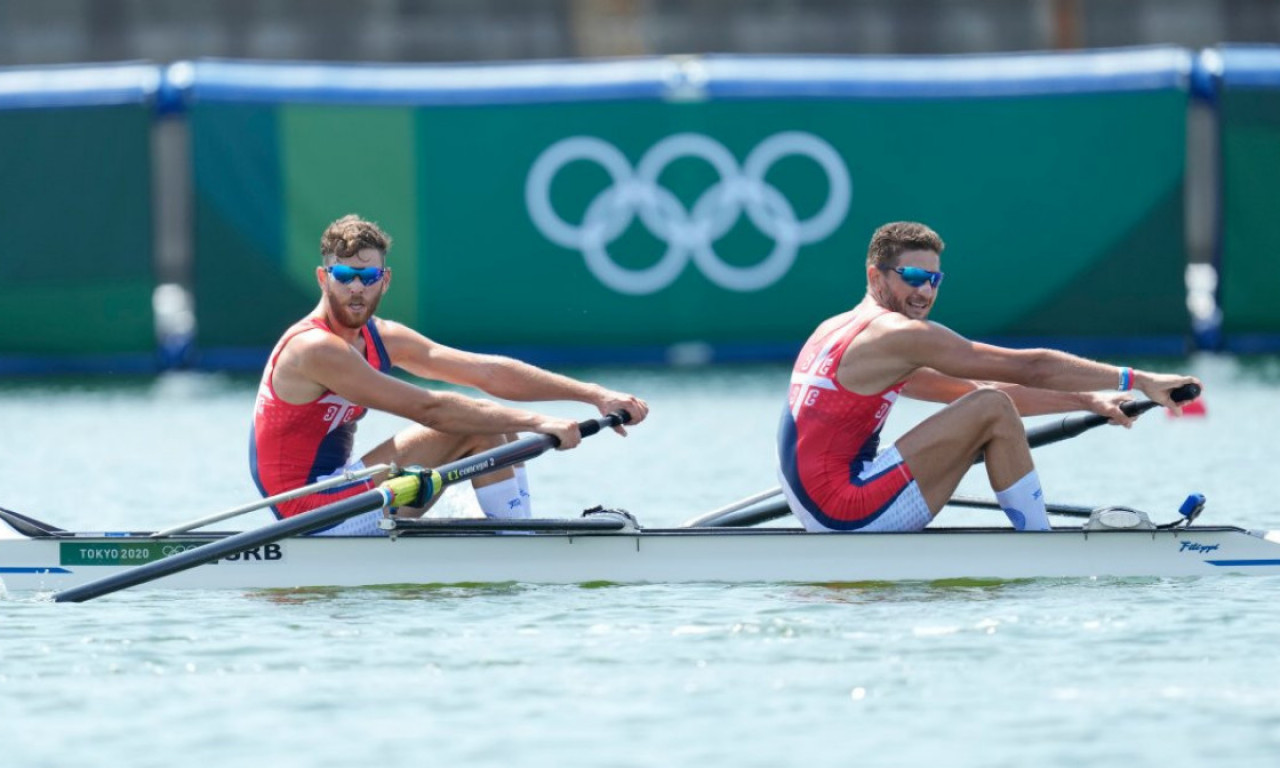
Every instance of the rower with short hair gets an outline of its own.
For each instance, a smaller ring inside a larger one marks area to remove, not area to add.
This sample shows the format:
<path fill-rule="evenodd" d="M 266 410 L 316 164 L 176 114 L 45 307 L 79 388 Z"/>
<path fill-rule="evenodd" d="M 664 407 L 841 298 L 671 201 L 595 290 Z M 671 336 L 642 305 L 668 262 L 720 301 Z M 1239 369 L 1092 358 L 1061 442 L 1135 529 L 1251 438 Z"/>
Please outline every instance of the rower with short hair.
<path fill-rule="evenodd" d="M 910 531 L 923 529 L 947 502 L 976 458 L 984 455 L 989 481 L 1003 510 L 1017 530 L 1049 530 L 1046 506 L 1020 417 L 1086 409 L 1127 427 L 1133 420 L 1119 408 L 1136 388 L 1161 405 L 1180 411 L 1169 395 L 1174 389 L 1199 380 L 1188 376 L 1159 374 L 1104 364 L 1051 349 L 1012 349 L 971 341 L 928 319 L 944 278 L 939 264 L 944 245 L 937 233 L 919 222 L 893 222 L 878 228 L 870 241 L 866 262 L 867 291 L 860 304 L 821 323 L 809 338 L 794 364 L 787 404 L 778 431 L 779 474 L 790 509 L 810 531 Z M 879 452 L 881 429 L 899 396 L 949 404 Z"/>
<path fill-rule="evenodd" d="M 576 400 L 597 407 L 602 415 L 625 409 L 634 425 L 643 421 L 649 408 L 640 398 L 560 375 L 507 357 L 472 353 L 440 344 L 399 323 L 374 315 L 391 282 L 391 268 L 385 264 L 392 240 L 377 224 L 350 214 L 331 223 L 321 237 L 321 264 L 314 272 L 322 296 L 313 311 L 285 331 L 269 357 L 258 389 L 250 443 L 250 463 L 255 482 L 264 496 L 272 496 L 328 478 L 383 464 L 434 466 L 476 454 L 515 438 L 520 431 L 554 435 L 564 450 L 580 443 L 578 423 L 451 392 L 433 391 L 388 375 L 393 366 L 420 377 L 473 387 L 499 398 L 520 401 Z M 531 502 L 523 466 L 476 476 L 472 481 L 481 510 L 490 518 L 530 518 Z M 392 413 L 416 422 L 352 462 L 351 458 L 357 422 L 371 409 Z M 278 517 L 289 517 L 368 490 L 384 479 L 384 473 L 273 506 Z M 379 533 L 377 511 L 352 518 L 323 532 L 332 535 L 373 535 Z M 426 508 L 401 508 L 398 515 L 419 517 Z"/>

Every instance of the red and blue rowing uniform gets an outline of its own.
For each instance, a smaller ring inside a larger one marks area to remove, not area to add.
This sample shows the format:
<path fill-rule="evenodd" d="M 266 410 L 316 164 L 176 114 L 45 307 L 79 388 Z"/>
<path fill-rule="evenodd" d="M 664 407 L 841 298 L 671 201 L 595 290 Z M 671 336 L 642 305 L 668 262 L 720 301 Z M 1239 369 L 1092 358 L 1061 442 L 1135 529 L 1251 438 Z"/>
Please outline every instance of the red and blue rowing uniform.
<path fill-rule="evenodd" d="M 778 436 L 779 476 L 791 510 L 810 531 L 883 531 L 920 530 L 932 517 L 910 470 L 894 446 L 878 455 L 881 429 L 906 382 L 901 382 L 873 395 L 863 395 L 850 391 L 838 382 L 839 365 L 850 344 L 873 320 L 890 311 L 867 302 L 820 325 L 804 345 L 793 368 L 787 408 L 781 418 Z"/>
<path fill-rule="evenodd" d="M 323 318 L 307 317 L 290 327 L 273 350 L 263 374 L 258 391 L 250 440 L 250 462 L 254 480 L 264 497 L 286 492 L 342 473 L 357 466 L 350 463 L 357 423 L 367 411 L 328 390 L 308 403 L 292 404 L 279 398 L 272 384 L 273 373 L 279 357 L 290 340 L 303 333 L 312 332 L 333 333 Z M 374 488 L 373 480 L 365 479 L 281 503 L 272 507 L 277 517 L 286 518 Z M 362 329 L 366 362 L 383 373 L 391 369 L 390 359 L 374 322 L 371 318 Z"/>

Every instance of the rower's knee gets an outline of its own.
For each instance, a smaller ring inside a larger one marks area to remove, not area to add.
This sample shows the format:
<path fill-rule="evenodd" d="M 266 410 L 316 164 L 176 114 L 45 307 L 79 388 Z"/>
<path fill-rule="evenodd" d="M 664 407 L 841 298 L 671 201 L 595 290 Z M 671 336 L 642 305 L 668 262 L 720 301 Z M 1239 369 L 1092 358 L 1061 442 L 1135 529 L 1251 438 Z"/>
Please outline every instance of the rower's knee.
<path fill-rule="evenodd" d="M 465 438 L 462 453 L 467 456 L 472 455 L 498 447 L 507 442 L 506 436 L 499 434 L 494 435 L 480 434 L 473 435 L 469 435 Z"/>
<path fill-rule="evenodd" d="M 1019 414 L 1011 397 L 1003 391 L 993 388 L 980 388 L 966 396 L 966 400 L 972 401 L 968 404 L 979 413 L 980 421 L 994 434 L 1013 429 L 1022 434 L 1022 426 Z"/>

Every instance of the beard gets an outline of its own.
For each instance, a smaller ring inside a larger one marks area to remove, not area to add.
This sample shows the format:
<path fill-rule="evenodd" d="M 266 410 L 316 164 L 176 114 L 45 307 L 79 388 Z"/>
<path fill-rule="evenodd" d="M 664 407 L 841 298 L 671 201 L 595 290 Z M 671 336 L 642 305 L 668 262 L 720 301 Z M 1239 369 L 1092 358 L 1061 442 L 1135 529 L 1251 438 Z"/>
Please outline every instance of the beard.
<path fill-rule="evenodd" d="M 932 301 L 922 308 L 909 304 L 907 299 L 899 299 L 889 291 L 881 290 L 875 292 L 874 297 L 881 306 L 891 311 L 896 312 L 914 320 L 927 320 L 932 307 Z"/>
<path fill-rule="evenodd" d="M 380 289 L 377 293 L 367 291 L 358 298 L 353 296 L 343 300 L 338 297 L 336 291 L 331 291 L 326 294 L 326 303 L 329 315 L 337 324 L 350 329 L 358 329 L 364 326 L 374 315 L 382 297 Z"/>

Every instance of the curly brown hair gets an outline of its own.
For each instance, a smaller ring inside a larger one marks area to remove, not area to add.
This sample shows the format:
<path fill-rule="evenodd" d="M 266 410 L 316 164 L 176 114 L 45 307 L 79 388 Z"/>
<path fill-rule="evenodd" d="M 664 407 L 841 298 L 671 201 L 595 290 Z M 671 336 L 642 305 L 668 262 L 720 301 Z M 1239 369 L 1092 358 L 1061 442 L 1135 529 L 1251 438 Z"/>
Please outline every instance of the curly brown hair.
<path fill-rule="evenodd" d="M 391 238 L 375 223 L 365 220 L 354 214 L 348 214 L 328 225 L 321 238 L 320 247 L 323 263 L 330 264 L 336 260 L 348 258 L 367 248 L 373 248 L 385 257 L 391 246 Z"/>
<path fill-rule="evenodd" d="M 883 269 L 895 268 L 898 257 L 904 252 L 910 250 L 930 250 L 940 255 L 945 246 L 939 235 L 928 226 L 915 222 L 891 222 L 883 225 L 876 230 L 871 239 L 867 256 L 867 265 Z"/>

